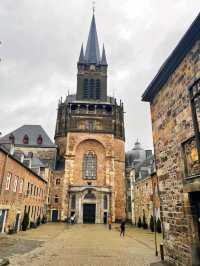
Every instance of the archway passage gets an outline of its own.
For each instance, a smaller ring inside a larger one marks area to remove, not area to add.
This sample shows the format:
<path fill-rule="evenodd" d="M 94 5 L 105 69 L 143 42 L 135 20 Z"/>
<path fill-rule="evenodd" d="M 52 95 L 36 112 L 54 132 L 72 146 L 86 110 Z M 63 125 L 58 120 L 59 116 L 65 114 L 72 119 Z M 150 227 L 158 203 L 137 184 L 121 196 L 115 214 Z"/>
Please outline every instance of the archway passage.
<path fill-rule="evenodd" d="M 96 211 L 96 204 L 83 204 L 83 223 L 88 223 L 92 224 L 95 223 Z"/>

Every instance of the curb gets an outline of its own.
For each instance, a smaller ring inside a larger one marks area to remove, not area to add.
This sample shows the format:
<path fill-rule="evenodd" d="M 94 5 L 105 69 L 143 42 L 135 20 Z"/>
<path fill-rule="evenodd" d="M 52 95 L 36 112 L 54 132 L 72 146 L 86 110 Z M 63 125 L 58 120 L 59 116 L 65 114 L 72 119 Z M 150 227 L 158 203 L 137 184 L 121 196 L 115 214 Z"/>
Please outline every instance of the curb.
<path fill-rule="evenodd" d="M 5 266 L 9 265 L 9 260 L 7 259 L 0 259 L 0 266 Z"/>

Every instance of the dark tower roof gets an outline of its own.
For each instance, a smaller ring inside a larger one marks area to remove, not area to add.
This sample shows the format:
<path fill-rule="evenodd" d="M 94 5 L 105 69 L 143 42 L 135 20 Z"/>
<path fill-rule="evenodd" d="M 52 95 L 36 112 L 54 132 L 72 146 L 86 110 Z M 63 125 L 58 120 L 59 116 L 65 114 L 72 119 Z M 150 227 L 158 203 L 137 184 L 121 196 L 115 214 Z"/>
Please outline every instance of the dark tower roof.
<path fill-rule="evenodd" d="M 101 65 L 107 66 L 107 60 L 104 46 L 103 44 L 103 48 L 101 61 Z"/>
<path fill-rule="evenodd" d="M 86 48 L 85 59 L 86 63 L 93 64 L 99 64 L 100 62 L 100 52 L 97 33 L 95 19 L 94 13 L 92 19 L 91 23 L 90 30 L 89 34 Z"/>
<path fill-rule="evenodd" d="M 84 54 L 83 45 L 82 43 L 80 54 L 78 63 L 80 64 L 84 64 L 85 63 Z"/>

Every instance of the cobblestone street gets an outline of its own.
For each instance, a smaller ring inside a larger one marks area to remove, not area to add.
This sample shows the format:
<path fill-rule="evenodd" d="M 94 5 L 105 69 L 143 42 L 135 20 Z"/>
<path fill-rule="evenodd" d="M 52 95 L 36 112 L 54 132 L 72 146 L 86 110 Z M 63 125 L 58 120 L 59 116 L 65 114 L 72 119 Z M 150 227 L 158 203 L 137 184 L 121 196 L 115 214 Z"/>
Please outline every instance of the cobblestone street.
<path fill-rule="evenodd" d="M 0 257 L 8 257 L 10 260 L 10 265 L 45 266 L 72 265 L 76 266 L 83 265 L 92 266 L 99 265 L 107 265 L 111 266 L 124 265 L 130 265 L 137 266 L 150 265 L 151 262 L 155 262 L 160 259 L 154 256 L 154 235 L 147 230 L 132 228 L 128 228 L 126 236 L 124 238 L 120 238 L 118 229 L 118 225 L 113 226 L 113 230 L 109 231 L 104 225 L 78 225 L 70 226 L 63 224 L 48 224 L 41 226 L 37 229 L 28 230 L 27 232 L 21 232 L 16 235 L 6 236 L 0 239 Z"/>

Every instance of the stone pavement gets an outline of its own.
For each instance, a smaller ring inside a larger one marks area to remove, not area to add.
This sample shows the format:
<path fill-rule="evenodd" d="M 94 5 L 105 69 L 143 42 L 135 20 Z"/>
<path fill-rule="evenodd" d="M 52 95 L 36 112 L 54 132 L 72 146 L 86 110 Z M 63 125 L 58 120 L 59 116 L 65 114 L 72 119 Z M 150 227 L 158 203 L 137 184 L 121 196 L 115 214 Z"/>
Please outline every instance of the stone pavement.
<path fill-rule="evenodd" d="M 0 257 L 7 257 L 10 261 L 10 265 L 17 266 L 21 265 L 28 266 L 102 266 L 146 266 L 154 262 L 158 262 L 159 258 L 154 256 L 154 235 L 147 230 L 139 229 L 131 227 L 127 228 L 127 233 L 124 238 L 119 236 L 118 225 L 113 226 L 114 227 L 110 232 L 105 225 L 68 225 L 61 223 L 56 224 L 51 224 L 43 225 L 36 229 L 29 230 L 26 232 L 19 232 L 18 234 L 5 237 L 4 244 L 0 244 Z"/>

